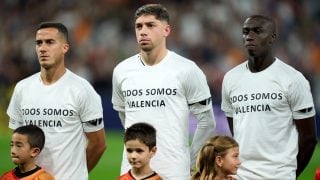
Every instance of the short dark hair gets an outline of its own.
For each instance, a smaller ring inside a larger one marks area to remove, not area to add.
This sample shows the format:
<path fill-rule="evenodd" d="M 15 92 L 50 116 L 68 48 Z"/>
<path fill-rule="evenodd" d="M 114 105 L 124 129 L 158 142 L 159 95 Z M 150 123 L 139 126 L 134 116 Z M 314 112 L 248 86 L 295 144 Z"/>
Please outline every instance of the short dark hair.
<path fill-rule="evenodd" d="M 255 14 L 250 16 L 247 18 L 250 19 L 248 18 L 253 19 L 258 19 L 263 21 L 269 25 L 270 27 L 270 29 L 272 33 L 276 33 L 276 24 L 274 20 L 270 17 L 265 15 L 257 14 Z"/>
<path fill-rule="evenodd" d="M 134 140 L 138 140 L 150 148 L 150 149 L 156 146 L 156 129 L 151 125 L 147 123 L 136 123 L 126 129 L 124 137 L 124 142 L 126 143 L 127 141 Z"/>
<path fill-rule="evenodd" d="M 146 15 L 154 15 L 156 19 L 161 21 L 165 21 L 169 24 L 170 19 L 169 14 L 166 8 L 160 4 L 146 4 L 137 9 L 135 13 L 135 20 L 141 16 Z"/>
<path fill-rule="evenodd" d="M 43 22 L 39 24 L 37 28 L 37 30 L 38 30 L 46 28 L 56 28 L 59 32 L 60 33 L 62 34 L 66 41 L 67 43 L 68 41 L 68 30 L 64 24 L 57 22 Z"/>
<path fill-rule="evenodd" d="M 19 134 L 26 135 L 31 148 L 39 148 L 41 152 L 42 148 L 43 149 L 45 142 L 45 135 L 42 129 L 35 125 L 24 125 L 26 126 L 21 126 L 14 130 L 13 133 L 17 133 Z"/>

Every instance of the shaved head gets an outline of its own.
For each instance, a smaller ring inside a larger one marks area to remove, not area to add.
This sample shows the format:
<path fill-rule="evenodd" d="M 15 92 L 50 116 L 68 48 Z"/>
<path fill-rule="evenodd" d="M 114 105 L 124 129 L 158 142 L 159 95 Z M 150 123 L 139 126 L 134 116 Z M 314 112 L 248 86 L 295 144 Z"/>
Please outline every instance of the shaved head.
<path fill-rule="evenodd" d="M 263 24 L 265 24 L 267 28 L 270 32 L 270 33 L 274 33 L 275 35 L 276 31 L 276 25 L 274 20 L 269 17 L 262 15 L 252 15 L 248 17 L 245 21 L 246 23 L 249 20 L 258 20 L 263 22 Z"/>

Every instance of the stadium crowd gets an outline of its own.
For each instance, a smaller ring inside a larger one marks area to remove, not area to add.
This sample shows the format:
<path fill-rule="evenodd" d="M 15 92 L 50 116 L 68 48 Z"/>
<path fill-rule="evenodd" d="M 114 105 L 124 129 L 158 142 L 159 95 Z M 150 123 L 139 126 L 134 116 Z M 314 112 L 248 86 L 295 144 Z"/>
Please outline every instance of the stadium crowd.
<path fill-rule="evenodd" d="M 108 114 L 114 113 L 111 104 L 112 69 L 122 60 L 138 52 L 133 29 L 134 23 L 132 17 L 136 8 L 145 3 L 156 3 L 161 1 L 147 0 L 136 1 L 124 0 L 89 0 L 85 1 L 69 0 L 44 1 L 36 0 L 6 0 L 0 2 L 0 103 L 0 120 L 7 119 L 5 112 L 13 89 L 17 81 L 39 70 L 39 66 L 36 58 L 34 37 L 36 25 L 43 21 L 58 21 L 64 23 L 70 30 L 70 40 L 72 48 L 67 57 L 67 67 L 91 82 L 97 91 L 103 98 L 107 123 L 107 127 L 113 124 L 120 124 L 116 118 L 108 118 Z M 310 82 L 318 114 L 318 125 L 319 127 L 320 97 L 320 2 L 315 0 L 298 0 L 294 1 L 284 0 L 243 0 L 239 1 L 225 0 L 207 0 L 197 1 L 167 0 L 160 2 L 166 6 L 171 13 L 173 29 L 168 42 L 169 48 L 174 50 L 197 63 L 205 73 L 212 93 L 214 106 L 220 107 L 221 87 L 222 79 L 226 71 L 245 60 L 241 37 L 242 32 L 241 28 L 244 18 L 252 14 L 259 13 L 270 15 L 276 19 L 279 34 L 276 51 L 277 56 L 303 73 Z M 0 121 L 7 126 L 7 121 Z"/>

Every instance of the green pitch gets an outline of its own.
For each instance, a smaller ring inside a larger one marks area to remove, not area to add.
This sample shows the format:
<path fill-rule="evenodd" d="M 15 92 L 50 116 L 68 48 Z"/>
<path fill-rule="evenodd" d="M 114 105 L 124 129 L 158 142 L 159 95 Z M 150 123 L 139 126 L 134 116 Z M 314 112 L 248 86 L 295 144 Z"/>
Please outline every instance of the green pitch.
<path fill-rule="evenodd" d="M 89 178 L 91 180 L 116 180 L 120 173 L 120 166 L 122 158 L 122 150 L 123 146 L 122 133 L 118 132 L 106 132 L 107 143 L 108 147 L 103 156 L 100 160 L 98 164 L 92 172 L 90 173 Z M 11 170 L 16 166 L 12 162 L 10 156 L 10 137 L 7 133 L 3 133 L 3 131 L 0 131 L 0 176 L 5 172 Z"/>
<path fill-rule="evenodd" d="M 117 131 L 107 131 L 106 134 L 108 147 L 103 156 L 94 170 L 90 173 L 89 178 L 91 180 L 116 180 L 119 175 L 120 171 L 120 164 L 122 156 L 122 150 L 123 146 L 122 137 L 122 133 Z M 2 175 L 5 171 L 9 171 L 10 169 L 14 168 L 14 164 L 11 162 L 10 153 L 10 137 L 8 133 L 4 133 L 0 131 L 0 175 Z M 311 160 L 308 166 L 304 171 L 302 175 L 297 179 L 302 180 L 310 180 L 314 179 L 314 175 L 316 168 L 320 166 L 319 159 L 320 161 L 320 144 L 318 144 Z"/>

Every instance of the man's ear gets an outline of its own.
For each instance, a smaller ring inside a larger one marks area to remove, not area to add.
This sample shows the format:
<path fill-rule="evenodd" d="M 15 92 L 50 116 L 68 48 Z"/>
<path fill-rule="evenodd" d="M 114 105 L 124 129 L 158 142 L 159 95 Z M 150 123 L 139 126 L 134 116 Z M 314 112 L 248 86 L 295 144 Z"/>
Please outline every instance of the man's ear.
<path fill-rule="evenodd" d="M 64 45 L 63 43 L 63 52 L 66 53 L 68 52 L 69 48 L 69 44 L 65 43 Z"/>
<path fill-rule="evenodd" d="M 277 36 L 276 33 L 273 33 L 271 36 L 270 41 L 269 39 L 269 44 L 273 44 L 275 41 Z"/>
<path fill-rule="evenodd" d="M 167 24 L 166 24 L 164 28 L 164 36 L 167 37 L 168 37 L 171 31 L 171 26 Z"/>

